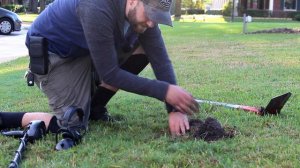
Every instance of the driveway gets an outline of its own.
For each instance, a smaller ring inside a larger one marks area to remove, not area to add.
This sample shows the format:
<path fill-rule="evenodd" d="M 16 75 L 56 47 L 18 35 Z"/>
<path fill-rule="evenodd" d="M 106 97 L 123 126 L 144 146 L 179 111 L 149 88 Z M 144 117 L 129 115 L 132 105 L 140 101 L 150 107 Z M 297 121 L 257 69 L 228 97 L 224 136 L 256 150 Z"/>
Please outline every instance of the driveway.
<path fill-rule="evenodd" d="M 25 45 L 25 40 L 27 31 L 30 25 L 28 24 L 24 24 L 22 25 L 22 29 L 21 31 L 13 32 L 9 35 L 0 35 L 0 63 L 6 62 L 17 58 L 20 57 L 26 56 L 28 55 L 28 51 Z"/>

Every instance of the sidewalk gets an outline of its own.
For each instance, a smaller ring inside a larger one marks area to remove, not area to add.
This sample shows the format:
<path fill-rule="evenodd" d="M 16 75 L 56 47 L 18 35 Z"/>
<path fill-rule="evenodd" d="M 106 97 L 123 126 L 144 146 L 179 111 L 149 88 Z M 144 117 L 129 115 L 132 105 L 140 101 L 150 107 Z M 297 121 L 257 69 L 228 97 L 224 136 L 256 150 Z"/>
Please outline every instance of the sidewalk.
<path fill-rule="evenodd" d="M 22 29 L 21 31 L 13 32 L 9 35 L 0 35 L 0 63 L 1 63 L 13 60 L 17 58 L 26 56 L 28 55 L 28 51 L 26 45 L 25 47 L 25 42 L 26 34 L 30 25 L 31 24 L 25 23 L 22 25 Z"/>

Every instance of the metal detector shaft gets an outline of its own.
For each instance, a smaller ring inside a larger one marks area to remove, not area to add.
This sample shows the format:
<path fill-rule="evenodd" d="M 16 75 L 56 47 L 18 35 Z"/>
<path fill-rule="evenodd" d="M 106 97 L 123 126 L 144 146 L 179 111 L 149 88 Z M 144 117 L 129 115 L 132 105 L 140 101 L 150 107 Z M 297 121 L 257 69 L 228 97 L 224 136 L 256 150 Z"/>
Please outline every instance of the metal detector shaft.
<path fill-rule="evenodd" d="M 32 143 L 36 142 L 34 141 L 40 139 L 45 135 L 46 131 L 46 127 L 44 121 L 38 120 L 34 120 L 32 121 L 31 121 L 24 132 L 24 134 L 22 138 L 20 138 L 20 144 L 18 148 L 15 153 L 14 159 L 10 162 L 9 167 L 10 168 L 18 168 L 22 158 L 22 154 L 26 148 L 26 146 L 28 143 L 28 142 Z"/>
<path fill-rule="evenodd" d="M 20 139 L 20 144 L 18 149 L 15 153 L 15 157 L 14 158 L 10 163 L 9 168 L 18 168 L 19 166 L 20 161 L 21 163 L 22 154 L 25 149 L 28 142 L 27 139 L 27 134 L 25 134 L 23 138 Z"/>
<path fill-rule="evenodd" d="M 195 99 L 198 103 L 205 103 L 219 106 L 223 106 L 228 108 L 239 109 L 246 111 L 254 112 L 255 113 L 261 115 L 261 108 L 254 107 L 241 105 L 227 103 L 212 101 L 207 100 L 203 100 Z"/>
<path fill-rule="evenodd" d="M 292 94 L 289 92 L 282 95 L 272 98 L 266 107 L 256 107 L 240 105 L 225 103 L 213 101 L 205 100 L 194 99 L 199 103 L 205 103 L 215 105 L 222 106 L 235 109 L 240 109 L 246 111 L 253 112 L 257 114 L 262 116 L 266 114 L 271 114 L 275 115 L 280 113 L 281 110 Z"/>

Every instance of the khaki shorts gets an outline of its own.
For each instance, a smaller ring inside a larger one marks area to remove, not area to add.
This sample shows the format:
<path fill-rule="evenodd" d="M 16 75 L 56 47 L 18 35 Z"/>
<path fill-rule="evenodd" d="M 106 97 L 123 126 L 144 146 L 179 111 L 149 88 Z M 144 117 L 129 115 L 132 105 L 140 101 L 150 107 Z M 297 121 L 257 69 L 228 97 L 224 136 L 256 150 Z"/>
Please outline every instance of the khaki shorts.
<path fill-rule="evenodd" d="M 91 61 L 90 56 L 86 56 L 74 58 L 61 58 L 57 55 L 49 52 L 49 65 L 48 74 L 44 75 L 40 75 L 34 74 L 36 84 L 48 98 L 48 102 L 51 109 L 55 115 L 58 119 L 62 119 L 64 113 L 69 106 L 76 106 L 83 109 L 84 113 L 83 121 L 85 126 L 88 127 L 88 120 L 90 112 L 91 90 Z M 77 124 L 78 118 L 75 117 L 72 122 L 73 124 Z"/>
<path fill-rule="evenodd" d="M 95 80 L 102 80 L 97 78 L 99 77 L 95 71 L 92 71 L 93 67 L 92 61 L 89 55 L 75 58 L 62 58 L 57 55 L 53 53 L 49 53 L 49 61 L 48 74 L 44 75 L 40 75 L 34 74 L 35 82 L 36 84 L 48 98 L 49 107 L 50 107 L 57 119 L 62 120 L 64 113 L 68 107 L 72 106 L 76 106 L 83 109 L 84 114 L 83 122 L 87 129 L 88 126 L 88 121 L 90 113 L 91 93 L 98 86 L 95 86 Z M 119 64 L 123 63 L 131 56 L 133 52 L 123 53 L 118 51 L 118 56 Z M 74 117 L 70 124 L 78 124 L 78 118 Z M 134 51 L 138 48 L 136 46 L 133 51 Z"/>

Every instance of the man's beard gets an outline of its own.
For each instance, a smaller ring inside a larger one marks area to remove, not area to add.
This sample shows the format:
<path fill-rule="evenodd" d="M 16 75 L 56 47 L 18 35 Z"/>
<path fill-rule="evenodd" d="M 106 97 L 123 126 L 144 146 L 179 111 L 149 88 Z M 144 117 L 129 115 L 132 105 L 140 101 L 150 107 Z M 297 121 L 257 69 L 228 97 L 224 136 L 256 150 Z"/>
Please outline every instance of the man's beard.
<path fill-rule="evenodd" d="M 137 22 L 137 17 L 136 15 L 137 11 L 136 6 L 135 8 L 129 11 L 128 14 L 128 20 L 130 24 L 133 28 L 135 32 L 140 33 L 144 33 L 146 31 L 147 27 L 146 27 L 141 24 Z"/>

